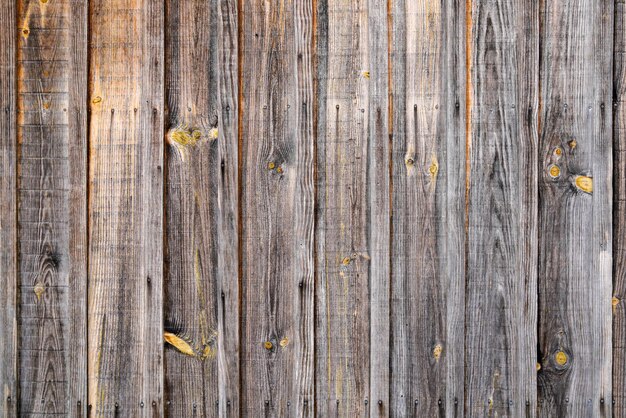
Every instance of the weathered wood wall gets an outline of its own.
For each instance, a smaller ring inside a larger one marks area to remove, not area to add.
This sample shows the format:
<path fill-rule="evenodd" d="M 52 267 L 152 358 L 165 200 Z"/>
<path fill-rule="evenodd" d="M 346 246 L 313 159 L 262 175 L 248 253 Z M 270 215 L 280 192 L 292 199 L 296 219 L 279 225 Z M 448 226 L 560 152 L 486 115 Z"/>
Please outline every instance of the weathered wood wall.
<path fill-rule="evenodd" d="M 626 417 L 626 7 L 623 1 L 482 0 L 4 0 L 0 6 L 0 277 L 0 416 L 246 416 Z"/>

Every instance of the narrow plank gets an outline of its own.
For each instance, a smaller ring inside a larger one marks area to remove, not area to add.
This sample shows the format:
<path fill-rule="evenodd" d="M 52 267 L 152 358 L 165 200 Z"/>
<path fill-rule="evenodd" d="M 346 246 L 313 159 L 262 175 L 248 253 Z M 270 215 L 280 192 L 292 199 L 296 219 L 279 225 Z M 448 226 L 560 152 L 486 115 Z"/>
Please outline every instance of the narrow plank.
<path fill-rule="evenodd" d="M 316 53 L 318 82 L 317 87 L 317 185 L 318 216 L 316 223 L 317 278 L 316 377 L 317 414 L 321 416 L 387 416 L 389 412 L 389 312 L 390 244 L 389 113 L 387 3 L 374 0 L 330 1 L 317 1 Z"/>
<path fill-rule="evenodd" d="M 613 371 L 612 392 L 614 401 L 613 414 L 614 418 L 626 418 L 626 306 L 624 302 L 626 298 L 626 19 L 626 3 L 622 0 L 615 2 L 614 18 L 613 77 L 613 181 L 614 188 L 613 195 L 614 202 L 613 209 L 613 297 L 612 301 L 613 311 L 613 341 L 612 345 L 613 355 Z"/>
<path fill-rule="evenodd" d="M 539 326 L 538 357 L 541 367 L 538 377 L 539 416 L 611 416 L 611 383 L 612 215 L 612 117 L 611 110 L 613 1 L 573 1 L 561 4 L 541 1 L 541 101 L 539 153 L 541 174 L 539 178 Z"/>
<path fill-rule="evenodd" d="M 6 29 L 0 31 L 0 102 L 0 197 L 0 268 L 0 275 L 3 279 L 3 284 L 0 288 L 0 333 L 3 337 L 0 346 L 0 415 L 4 417 L 17 417 L 17 323 L 16 312 L 17 278 L 16 273 L 17 265 L 17 211 L 16 172 L 17 137 L 16 98 L 16 65 L 17 31 L 15 23 L 17 19 L 15 2 L 1 2 L 0 7 L 0 26 Z"/>
<path fill-rule="evenodd" d="M 240 3 L 241 91 L 241 188 L 242 256 L 241 389 L 241 411 L 243 416 L 314 416 L 313 360 L 314 328 L 313 296 L 314 290 L 313 226 L 314 222 L 313 141 L 313 83 L 311 50 L 313 17 L 311 1 L 277 2 L 251 0 Z"/>
<path fill-rule="evenodd" d="M 239 416 L 238 407 L 238 334 L 238 193 L 237 28 L 237 5 L 235 1 L 169 0 L 166 5 L 166 32 L 165 53 L 166 63 L 165 86 L 168 111 L 166 115 L 167 137 L 166 228 L 164 295 L 164 331 L 181 338 L 185 345 L 176 347 L 174 339 L 167 344 L 164 354 L 164 367 L 166 414 L 170 416 Z M 183 353 L 186 346 L 192 351 Z"/>
<path fill-rule="evenodd" d="M 162 302 L 163 180 L 163 7 L 161 3 L 143 0 L 90 1 L 90 97 L 89 226 L 89 322 L 88 355 L 89 401 L 92 413 L 97 416 L 163 416 L 163 374 L 162 370 L 163 340 Z"/>
<path fill-rule="evenodd" d="M 463 416 L 464 390 L 465 199 L 465 2 L 456 0 L 439 2 L 406 0 L 393 3 L 391 55 L 393 103 L 393 161 L 392 318 L 392 362 L 391 411 L 393 416 Z"/>
<path fill-rule="evenodd" d="M 17 4 L 19 33 L 17 57 L 18 85 L 18 197 L 19 201 L 18 224 L 19 341 L 20 413 L 30 416 L 56 415 L 82 416 L 87 412 L 86 335 L 86 270 L 87 264 L 86 230 L 87 108 L 87 8 L 85 2 L 76 0 L 41 1 L 37 0 L 18 0 Z M 39 79 L 38 83 L 25 83 L 31 79 Z"/>
<path fill-rule="evenodd" d="M 468 111 L 467 154 L 467 202 L 468 206 L 466 308 L 466 397 L 465 412 L 467 416 L 534 416 L 536 401 L 536 372 L 537 200 L 538 19 L 538 4 L 533 1 L 504 2 L 490 0 L 469 2 L 467 26 L 468 55 L 467 106 Z"/>

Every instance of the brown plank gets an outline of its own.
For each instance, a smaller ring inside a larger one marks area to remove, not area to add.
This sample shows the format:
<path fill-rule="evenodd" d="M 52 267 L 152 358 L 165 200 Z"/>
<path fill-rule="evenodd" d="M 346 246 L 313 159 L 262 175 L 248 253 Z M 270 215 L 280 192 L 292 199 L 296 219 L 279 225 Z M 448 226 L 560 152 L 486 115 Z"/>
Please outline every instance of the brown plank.
<path fill-rule="evenodd" d="M 87 9 L 84 2 L 75 0 L 42 1 L 38 0 L 18 0 L 17 5 L 19 35 L 17 39 L 18 103 L 18 194 L 19 202 L 18 223 L 19 337 L 20 414 L 30 416 L 50 415 L 82 416 L 86 411 L 86 261 L 86 215 L 87 87 Z"/>
<path fill-rule="evenodd" d="M 534 416 L 536 401 L 536 313 L 537 203 L 538 13 L 538 2 L 522 0 L 514 2 L 488 1 L 469 1 L 467 22 L 468 62 L 467 98 L 468 120 L 467 143 L 468 229 L 467 233 L 466 332 L 466 397 L 465 412 L 467 416 Z"/>
<path fill-rule="evenodd" d="M 17 31 L 15 23 L 17 19 L 15 2 L 9 1 L 0 3 L 0 26 L 5 29 L 0 31 L 0 100 L 0 265 L 0 275 L 2 282 L 0 289 L 0 333 L 3 337 L 0 346 L 0 417 L 17 417 L 17 323 L 16 313 L 17 277 L 16 271 L 17 255 L 17 216 L 16 167 L 17 131 L 16 108 L 16 47 Z"/>
<path fill-rule="evenodd" d="M 311 48 L 312 40 L 312 3 L 307 0 L 291 2 L 267 2 L 262 0 L 240 2 L 241 92 L 241 198 L 242 246 L 241 397 L 241 413 L 245 416 L 312 416 L 314 406 L 313 365 L 314 321 L 313 301 L 314 289 L 313 229 L 314 217 L 313 149 L 313 85 Z"/>
<path fill-rule="evenodd" d="M 179 347 L 171 338 L 164 351 L 166 413 L 170 416 L 238 416 L 238 362 L 238 211 L 237 174 L 238 170 L 237 53 L 237 13 L 235 1 L 168 0 L 166 7 L 166 98 L 168 105 L 167 122 L 166 240 L 164 291 L 164 331 L 181 339 Z"/>
<path fill-rule="evenodd" d="M 391 411 L 393 416 L 462 416 L 464 393 L 464 302 L 465 280 L 465 84 L 465 2 L 456 0 L 440 2 L 407 0 L 393 3 L 391 56 L 393 103 L 393 153 L 392 320 L 392 362 Z"/>
<path fill-rule="evenodd" d="M 90 1 L 90 99 L 89 224 L 89 400 L 92 414 L 99 416 L 163 416 L 163 378 L 162 367 L 163 333 L 162 329 L 163 153 L 163 7 L 161 3 L 143 0 Z"/>
<path fill-rule="evenodd" d="M 618 418 L 626 418 L 626 306 L 624 300 L 626 296 L 626 19 L 626 7 L 624 1 L 616 1 L 614 13 L 613 84 L 613 181 L 614 188 L 613 195 L 614 204 L 613 209 L 613 296 L 612 300 L 613 312 L 613 341 L 612 345 L 613 355 L 613 371 L 612 391 L 614 402 L 613 417 Z"/>
<path fill-rule="evenodd" d="M 573 1 L 560 4 L 548 1 L 541 1 L 541 101 L 539 154 L 540 160 L 539 197 L 539 300 L 538 357 L 541 367 L 538 377 L 539 416 L 611 416 L 611 396 L 612 204 L 612 129 L 611 98 L 613 45 L 612 40 L 613 2 L 604 0 L 595 2 Z"/>
<path fill-rule="evenodd" d="M 317 279 L 316 290 L 316 380 L 317 414 L 321 416 L 386 416 L 389 412 L 389 333 L 390 219 L 388 65 L 387 3 L 357 0 L 347 2 L 324 0 L 317 2 L 316 54 L 317 58 L 317 185 L 318 218 L 316 222 Z"/>

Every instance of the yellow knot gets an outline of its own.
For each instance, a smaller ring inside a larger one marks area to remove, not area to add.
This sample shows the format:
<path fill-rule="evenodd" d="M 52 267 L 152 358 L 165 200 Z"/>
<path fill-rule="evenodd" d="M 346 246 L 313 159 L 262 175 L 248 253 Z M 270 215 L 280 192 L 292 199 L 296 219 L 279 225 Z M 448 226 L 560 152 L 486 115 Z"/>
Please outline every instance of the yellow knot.
<path fill-rule="evenodd" d="M 218 129 L 216 128 L 212 128 L 209 132 L 209 138 L 213 140 L 217 139 L 219 134 Z"/>
<path fill-rule="evenodd" d="M 433 351 L 433 355 L 436 361 L 438 362 L 441 356 L 443 350 L 441 345 L 439 344 L 438 344 L 434 347 Z"/>
<path fill-rule="evenodd" d="M 273 346 L 272 342 L 268 341 L 267 340 L 264 344 L 264 348 L 267 350 L 271 350 L 273 347 Z"/>
<path fill-rule="evenodd" d="M 283 337 L 285 338 L 281 339 L 280 343 L 279 343 L 282 348 L 286 347 L 289 343 L 289 339 L 287 337 Z"/>
<path fill-rule="evenodd" d="M 612 299 L 612 306 L 615 307 L 619 304 L 620 300 L 616 297 L 614 296 Z"/>
<path fill-rule="evenodd" d="M 568 143 L 569 146 L 572 150 L 576 148 L 577 144 L 577 141 L 575 140 L 570 140 Z"/>
<path fill-rule="evenodd" d="M 432 160 L 431 165 L 429 168 L 429 171 L 432 178 L 436 177 L 439 169 L 438 162 L 435 156 L 433 156 Z"/>
<path fill-rule="evenodd" d="M 33 290 L 36 296 L 38 301 L 40 300 L 41 296 L 44 292 L 45 290 L 45 286 L 41 283 L 37 283 L 34 288 Z"/>
<path fill-rule="evenodd" d="M 350 257 L 346 257 L 342 260 L 342 264 L 346 266 L 350 264 L 351 260 L 351 258 Z"/>
<path fill-rule="evenodd" d="M 92 101 L 93 104 L 97 104 L 101 102 L 102 102 L 102 98 L 99 96 L 97 96 L 93 98 Z"/>
<path fill-rule="evenodd" d="M 30 32 L 29 28 L 24 28 L 22 31 L 24 38 L 28 38 Z"/>
<path fill-rule="evenodd" d="M 562 351 L 560 351 L 556 353 L 555 358 L 556 362 L 561 366 L 565 365 L 567 363 L 568 359 L 567 355 Z"/>
<path fill-rule="evenodd" d="M 586 193 L 592 194 L 593 190 L 593 179 L 590 177 L 580 175 L 575 177 L 575 184 L 577 188 Z"/>
<path fill-rule="evenodd" d="M 364 71 L 363 73 L 363 77 L 367 79 L 371 78 L 370 77 L 370 72 L 368 71 Z"/>
<path fill-rule="evenodd" d="M 562 154 L 562 148 L 560 147 L 556 147 L 554 151 L 554 154 L 558 156 L 561 156 Z"/>
<path fill-rule="evenodd" d="M 559 177 L 560 173 L 560 167 L 554 164 L 550 166 L 548 170 L 549 175 L 553 178 L 555 178 Z"/>
<path fill-rule="evenodd" d="M 276 170 L 276 171 L 278 174 L 282 174 L 283 172 L 283 168 L 279 166 Z"/>
<path fill-rule="evenodd" d="M 173 346 L 182 353 L 191 356 L 195 356 L 195 352 L 188 342 L 176 335 L 172 333 L 168 332 L 164 332 L 163 336 L 165 341 Z"/>
<path fill-rule="evenodd" d="M 538 361 L 536 364 L 536 370 L 538 371 L 542 370 L 540 369 L 542 368 L 540 363 Z"/>

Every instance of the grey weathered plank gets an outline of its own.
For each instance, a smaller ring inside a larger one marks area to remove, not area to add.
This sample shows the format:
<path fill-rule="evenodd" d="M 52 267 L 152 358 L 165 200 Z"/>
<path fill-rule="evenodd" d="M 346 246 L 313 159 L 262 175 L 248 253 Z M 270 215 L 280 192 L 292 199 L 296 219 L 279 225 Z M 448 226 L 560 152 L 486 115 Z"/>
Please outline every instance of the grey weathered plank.
<path fill-rule="evenodd" d="M 612 387 L 612 394 L 615 401 L 613 412 L 613 416 L 617 418 L 626 418 L 626 305 L 624 299 L 626 299 L 626 19 L 626 7 L 624 1 L 616 1 L 614 14 L 613 81 L 613 179 L 614 190 L 613 195 L 614 202 L 613 209 L 613 275 L 613 332 L 612 341 L 613 359 L 612 372 L 613 376 Z"/>
<path fill-rule="evenodd" d="M 611 76 L 613 1 L 599 1 L 541 2 L 541 104 L 539 153 L 540 159 L 539 196 L 539 297 L 538 360 L 541 364 L 538 380 L 539 416 L 611 416 L 611 371 L 612 205 Z"/>
<path fill-rule="evenodd" d="M 87 9 L 84 1 L 72 0 L 47 1 L 33 0 L 18 0 L 18 9 L 18 141 L 19 147 L 18 170 L 18 211 L 19 361 L 20 415 L 35 416 L 53 414 L 80 416 L 86 413 L 86 249 L 86 169 L 87 133 L 86 129 L 87 69 Z M 28 83 L 24 80 L 38 80 L 38 83 Z"/>
<path fill-rule="evenodd" d="M 89 226 L 89 401 L 94 415 L 142 416 L 163 414 L 163 385 L 162 362 L 163 340 L 162 322 L 163 160 L 163 4 L 148 0 L 90 1 L 90 97 Z"/>
<path fill-rule="evenodd" d="M 537 202 L 538 6 L 536 1 L 504 2 L 489 0 L 485 1 L 470 1 L 467 20 L 468 53 L 467 107 L 468 111 L 467 166 L 468 205 L 466 311 L 466 398 L 465 411 L 467 416 L 534 416 L 536 401 L 536 278 Z"/>
<path fill-rule="evenodd" d="M 391 55 L 393 110 L 393 170 L 392 303 L 392 362 L 391 411 L 393 416 L 462 416 L 464 392 L 464 324 L 465 260 L 465 81 L 466 76 L 465 47 L 465 2 L 456 0 L 438 2 L 405 0 L 393 3 Z"/>
<path fill-rule="evenodd" d="M 316 224 L 317 274 L 316 382 L 317 414 L 321 416 L 360 416 L 368 413 L 373 416 L 387 416 L 389 412 L 389 311 L 390 245 L 389 112 L 387 6 L 385 2 L 356 0 L 347 2 L 330 0 L 317 2 L 316 54 L 317 58 L 317 183 L 318 218 Z"/>
<path fill-rule="evenodd" d="M 166 345 L 164 360 L 166 414 L 172 416 L 238 416 L 238 362 L 238 219 L 237 40 L 237 13 L 235 1 L 168 0 L 166 8 L 166 63 L 165 86 L 168 111 L 166 117 L 167 137 L 166 224 L 166 242 L 164 290 L 164 331 L 180 337 L 184 346 Z M 179 350 L 188 346 L 192 351 L 185 354 Z"/>
<path fill-rule="evenodd" d="M 0 345 L 0 417 L 17 417 L 17 328 L 16 308 L 17 280 L 16 271 L 17 235 L 16 214 L 17 210 L 16 173 L 17 135 L 16 104 L 16 47 L 17 31 L 15 23 L 17 19 L 15 2 L 0 2 L 0 26 L 5 29 L 0 31 L 0 104 L 0 274 L 2 281 L 0 288 L 0 334 L 2 338 Z"/>
<path fill-rule="evenodd" d="M 241 373 L 241 411 L 244 416 L 312 416 L 314 405 L 313 361 L 314 327 L 313 295 L 314 289 L 313 226 L 314 222 L 313 137 L 313 82 L 311 49 L 313 16 L 311 1 L 271 2 L 252 0 L 241 3 L 241 92 L 241 217 L 242 272 Z"/>

